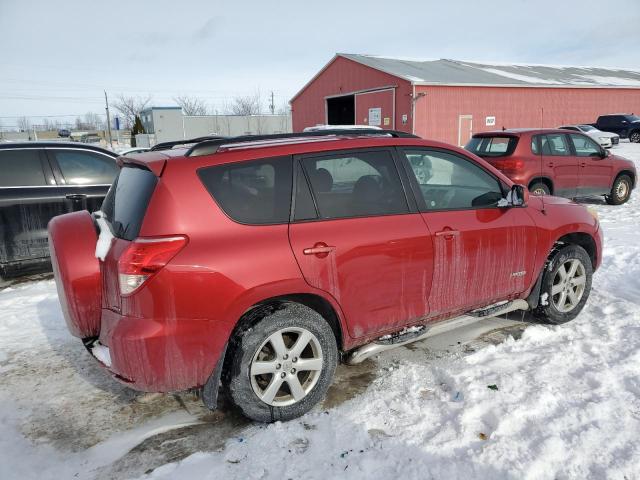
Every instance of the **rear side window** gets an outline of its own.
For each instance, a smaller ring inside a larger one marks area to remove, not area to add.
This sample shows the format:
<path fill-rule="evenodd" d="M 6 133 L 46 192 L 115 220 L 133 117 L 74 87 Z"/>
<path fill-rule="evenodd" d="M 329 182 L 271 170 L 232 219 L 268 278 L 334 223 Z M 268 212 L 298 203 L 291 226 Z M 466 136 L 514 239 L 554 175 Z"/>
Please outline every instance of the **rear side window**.
<path fill-rule="evenodd" d="M 61 150 L 50 150 L 49 152 L 53 155 L 58 164 L 67 184 L 74 185 L 88 185 L 111 184 L 118 172 L 118 168 L 115 160 L 104 155 L 83 151 Z"/>
<path fill-rule="evenodd" d="M 124 166 L 109 190 L 102 205 L 102 210 L 111 226 L 115 236 L 127 240 L 133 240 L 138 236 L 150 200 L 158 181 L 156 176 L 150 171 L 144 168 L 129 166 Z"/>
<path fill-rule="evenodd" d="M 326 219 L 345 218 L 363 216 L 400 214 L 408 212 L 408 208 L 400 180 L 391 153 L 386 151 L 371 151 L 340 153 L 319 157 L 311 157 L 303 159 L 303 165 L 311 186 L 320 218 Z"/>
<path fill-rule="evenodd" d="M 31 149 L 23 150 L 4 150 L 0 151 L 0 187 L 27 186 L 41 186 L 46 185 L 46 181 L 40 158 L 39 150 Z"/>
<path fill-rule="evenodd" d="M 512 154 L 516 147 L 518 142 L 518 138 L 507 136 L 481 136 L 477 137 L 473 137 L 465 147 L 465 149 L 481 157 L 497 157 L 508 156 Z"/>
<path fill-rule="evenodd" d="M 240 223 L 256 225 L 287 223 L 289 219 L 292 187 L 292 157 L 276 157 L 268 159 L 247 162 L 235 163 L 203 168 L 198 171 L 199 178 L 216 201 L 228 216 Z"/>

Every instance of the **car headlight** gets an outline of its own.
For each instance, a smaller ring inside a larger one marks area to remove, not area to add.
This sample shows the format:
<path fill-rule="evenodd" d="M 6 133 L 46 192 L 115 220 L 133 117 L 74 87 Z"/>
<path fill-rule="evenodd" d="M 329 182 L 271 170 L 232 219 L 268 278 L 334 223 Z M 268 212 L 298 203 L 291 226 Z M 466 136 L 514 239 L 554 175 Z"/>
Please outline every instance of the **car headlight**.
<path fill-rule="evenodd" d="M 597 211 L 597 210 L 592 207 L 587 207 L 587 210 L 592 216 L 595 220 L 597 223 L 599 220 L 599 215 Z"/>
<path fill-rule="evenodd" d="M 600 141 L 602 142 L 606 142 L 610 141 L 610 138 L 608 137 L 599 137 Z"/>

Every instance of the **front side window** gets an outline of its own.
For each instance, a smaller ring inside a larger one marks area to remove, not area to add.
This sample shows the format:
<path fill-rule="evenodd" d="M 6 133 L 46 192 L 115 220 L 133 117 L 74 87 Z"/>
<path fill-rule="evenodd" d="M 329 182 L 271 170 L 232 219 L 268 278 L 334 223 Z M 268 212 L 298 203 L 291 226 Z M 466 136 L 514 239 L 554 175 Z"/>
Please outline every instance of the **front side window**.
<path fill-rule="evenodd" d="M 601 151 L 599 146 L 591 139 L 583 135 L 575 134 L 569 134 L 575 149 L 576 156 L 581 157 L 599 157 Z"/>
<path fill-rule="evenodd" d="M 310 157 L 302 160 L 306 175 L 310 182 L 320 218 L 329 219 L 376 215 L 402 214 L 408 212 L 408 208 L 398 173 L 390 151 L 362 151 L 364 152 L 340 153 L 318 157 Z"/>
<path fill-rule="evenodd" d="M 559 156 L 570 156 L 571 154 L 566 138 L 565 134 L 548 134 L 540 136 L 542 155 Z"/>
<path fill-rule="evenodd" d="M 23 150 L 0 150 L 0 187 L 29 186 L 41 186 L 46 185 L 45 177 L 40 158 L 39 151 L 34 149 L 27 149 Z"/>
<path fill-rule="evenodd" d="M 114 159 L 100 154 L 83 151 L 63 150 L 51 150 L 50 152 L 55 158 L 67 184 L 72 185 L 94 185 L 111 184 L 118 173 L 118 167 Z"/>
<path fill-rule="evenodd" d="M 408 150 L 404 152 L 415 178 L 424 202 L 423 209 L 427 211 L 447 209 L 464 209 L 494 207 L 503 196 L 502 189 L 498 180 L 483 169 L 472 162 L 455 154 L 437 150 Z"/>
<path fill-rule="evenodd" d="M 289 219 L 291 202 L 292 180 L 292 159 L 288 157 L 276 157 L 268 159 L 228 164 L 202 168 L 197 171 L 202 182 L 227 215 L 237 222 L 257 225 L 287 223 Z"/>

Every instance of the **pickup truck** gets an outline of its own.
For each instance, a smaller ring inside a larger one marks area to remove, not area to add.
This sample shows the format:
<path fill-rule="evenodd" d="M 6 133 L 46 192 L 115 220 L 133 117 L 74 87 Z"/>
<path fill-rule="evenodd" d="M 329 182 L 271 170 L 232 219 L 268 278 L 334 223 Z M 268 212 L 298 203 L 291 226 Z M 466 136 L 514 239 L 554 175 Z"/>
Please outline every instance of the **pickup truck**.
<path fill-rule="evenodd" d="M 609 115 L 600 115 L 595 123 L 589 124 L 602 131 L 616 133 L 622 138 L 629 138 L 630 141 L 636 143 L 640 143 L 640 117 L 633 114 L 609 114 Z"/>

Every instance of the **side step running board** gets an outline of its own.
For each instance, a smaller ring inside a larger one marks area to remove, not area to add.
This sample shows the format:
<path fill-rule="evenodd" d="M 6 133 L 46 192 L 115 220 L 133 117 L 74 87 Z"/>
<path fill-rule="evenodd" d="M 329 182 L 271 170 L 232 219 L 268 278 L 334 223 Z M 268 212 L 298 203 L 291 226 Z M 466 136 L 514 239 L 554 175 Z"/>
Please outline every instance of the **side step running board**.
<path fill-rule="evenodd" d="M 496 316 L 518 310 L 528 310 L 529 308 L 527 301 L 518 299 L 471 312 L 467 315 L 461 316 L 439 322 L 432 325 L 426 325 L 408 328 L 395 334 L 382 336 L 373 342 L 357 348 L 350 353 L 346 358 L 347 365 L 355 365 L 360 363 L 372 356 L 391 349 L 438 335 L 478 321 L 489 316 Z"/>

